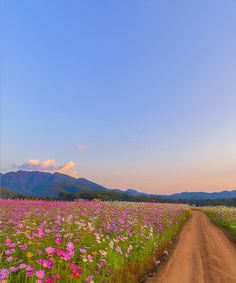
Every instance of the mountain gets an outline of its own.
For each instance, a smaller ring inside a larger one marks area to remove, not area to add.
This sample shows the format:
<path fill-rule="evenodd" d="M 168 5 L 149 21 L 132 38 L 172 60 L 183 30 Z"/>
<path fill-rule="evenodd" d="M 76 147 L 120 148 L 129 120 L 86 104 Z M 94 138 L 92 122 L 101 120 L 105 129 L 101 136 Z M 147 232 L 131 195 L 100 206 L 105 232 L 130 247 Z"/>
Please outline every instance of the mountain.
<path fill-rule="evenodd" d="M 4 194 L 11 196 L 12 194 L 19 195 L 31 196 L 49 198 L 56 198 L 61 194 L 67 194 L 78 193 L 86 195 L 94 195 L 99 196 L 100 192 L 108 198 L 111 197 L 119 199 L 123 199 L 124 196 L 128 196 L 133 199 L 147 198 L 150 201 L 155 198 L 172 201 L 179 200 L 185 200 L 192 199 L 190 200 L 208 199 L 212 200 L 221 199 L 236 198 L 236 190 L 232 191 L 226 191 L 209 193 L 205 192 L 183 192 L 170 195 L 158 195 L 139 192 L 133 189 L 123 190 L 116 189 L 112 190 L 89 180 L 82 178 L 76 178 L 66 175 L 58 173 L 49 173 L 37 171 L 25 171 L 22 170 L 14 172 L 9 172 L 5 174 L 0 173 L 0 187 L 5 189 Z"/>
<path fill-rule="evenodd" d="M 23 171 L 21 170 L 16 172 L 10 172 L 5 174 L 1 174 L 0 181 L 1 187 L 8 189 L 15 193 L 28 196 L 44 197 L 53 198 L 58 197 L 59 193 L 69 193 L 90 192 L 91 190 L 100 189 L 103 187 L 98 185 L 92 182 L 85 179 L 80 180 L 63 174 L 57 173 L 48 173 L 36 171 Z M 89 184 L 93 188 L 85 187 Z"/>
<path fill-rule="evenodd" d="M 174 200 L 175 199 L 223 199 L 232 198 L 236 198 L 236 190 L 231 190 L 233 191 L 212 192 L 213 193 L 205 192 L 186 192 L 178 193 L 166 196 L 167 197 Z"/>
<path fill-rule="evenodd" d="M 88 188 L 94 191 L 106 191 L 110 189 L 106 188 L 103 186 L 88 180 L 84 178 L 80 178 L 78 179 L 77 179 L 76 183 L 81 186 L 84 187 Z"/>

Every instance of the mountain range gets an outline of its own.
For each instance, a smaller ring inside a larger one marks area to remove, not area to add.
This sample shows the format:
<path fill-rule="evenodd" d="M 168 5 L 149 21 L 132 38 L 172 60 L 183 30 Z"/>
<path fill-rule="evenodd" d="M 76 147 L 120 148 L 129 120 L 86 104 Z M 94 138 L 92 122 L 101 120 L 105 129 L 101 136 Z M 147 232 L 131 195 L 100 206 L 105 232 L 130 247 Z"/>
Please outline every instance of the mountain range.
<path fill-rule="evenodd" d="M 59 173 L 49 173 L 37 171 L 26 171 L 20 170 L 15 172 L 9 172 L 4 174 L 0 173 L 0 180 L 1 194 L 10 197 L 16 194 L 20 195 L 47 198 L 57 198 L 60 193 L 82 193 L 101 192 L 108 193 L 112 192 L 115 194 L 123 194 L 135 197 L 143 196 L 152 197 L 158 197 L 172 200 L 183 199 L 217 199 L 236 198 L 236 190 L 230 191 L 214 192 L 210 193 L 206 192 L 183 192 L 170 195 L 147 194 L 133 189 L 129 189 L 125 191 L 117 189 L 110 189 L 84 178 L 76 178 Z"/>

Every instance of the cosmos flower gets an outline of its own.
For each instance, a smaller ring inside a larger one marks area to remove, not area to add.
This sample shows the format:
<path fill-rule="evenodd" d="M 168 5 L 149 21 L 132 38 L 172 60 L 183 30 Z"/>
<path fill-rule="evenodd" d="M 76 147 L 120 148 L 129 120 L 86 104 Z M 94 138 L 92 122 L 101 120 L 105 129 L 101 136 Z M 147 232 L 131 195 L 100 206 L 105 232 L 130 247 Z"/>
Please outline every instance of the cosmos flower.
<path fill-rule="evenodd" d="M 43 279 L 45 276 L 45 271 L 44 270 L 40 270 L 35 273 L 35 274 L 38 279 Z"/>
<path fill-rule="evenodd" d="M 73 243 L 72 242 L 68 242 L 66 245 L 68 251 L 73 251 L 75 247 Z"/>
<path fill-rule="evenodd" d="M 7 279 L 9 277 L 10 271 L 7 269 L 1 269 L 0 271 L 0 275 L 3 279 Z"/>
<path fill-rule="evenodd" d="M 48 255 L 53 255 L 56 251 L 56 249 L 52 247 L 47 247 L 45 250 Z"/>
<path fill-rule="evenodd" d="M 87 281 L 85 282 L 94 283 L 93 279 L 93 275 L 88 275 L 85 280 Z"/>
<path fill-rule="evenodd" d="M 48 260 L 43 260 L 42 262 L 42 266 L 46 268 L 51 269 L 53 265 L 52 261 Z"/>

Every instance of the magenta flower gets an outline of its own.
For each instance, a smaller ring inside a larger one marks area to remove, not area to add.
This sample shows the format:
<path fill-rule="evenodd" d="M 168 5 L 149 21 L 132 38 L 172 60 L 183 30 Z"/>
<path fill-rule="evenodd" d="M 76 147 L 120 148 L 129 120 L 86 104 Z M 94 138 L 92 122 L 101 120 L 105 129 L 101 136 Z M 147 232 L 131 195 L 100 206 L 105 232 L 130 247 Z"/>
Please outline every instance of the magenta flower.
<path fill-rule="evenodd" d="M 111 274 L 112 273 L 112 269 L 107 269 L 106 272 L 107 274 Z"/>
<path fill-rule="evenodd" d="M 100 269 L 101 268 L 105 265 L 106 265 L 107 262 L 104 260 L 100 261 L 97 265 Z"/>
<path fill-rule="evenodd" d="M 27 245 L 21 245 L 20 248 L 22 250 L 26 250 L 27 249 Z"/>
<path fill-rule="evenodd" d="M 50 277 L 46 278 L 46 283 L 53 283 L 54 281 L 53 277 Z"/>
<path fill-rule="evenodd" d="M 27 271 L 26 274 L 28 277 L 32 277 L 33 276 L 33 272 L 31 271 Z"/>
<path fill-rule="evenodd" d="M 62 240 L 61 238 L 56 238 L 55 242 L 57 243 L 55 244 L 59 244 L 63 241 Z"/>
<path fill-rule="evenodd" d="M 74 255 L 74 252 L 70 252 L 68 253 L 63 253 L 63 258 L 65 261 L 69 261 Z"/>
<path fill-rule="evenodd" d="M 7 269 L 1 269 L 0 272 L 0 277 L 4 278 L 2 279 L 7 279 L 10 273 L 11 272 Z"/>

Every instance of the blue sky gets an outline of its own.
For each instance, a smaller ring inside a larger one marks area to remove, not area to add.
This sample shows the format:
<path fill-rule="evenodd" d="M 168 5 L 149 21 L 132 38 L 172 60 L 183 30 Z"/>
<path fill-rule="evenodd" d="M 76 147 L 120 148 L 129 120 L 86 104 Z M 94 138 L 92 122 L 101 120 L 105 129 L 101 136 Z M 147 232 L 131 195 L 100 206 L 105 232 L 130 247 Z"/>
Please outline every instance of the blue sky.
<path fill-rule="evenodd" d="M 142 191 L 157 193 L 167 193 L 186 190 L 217 191 L 223 189 L 234 189 L 236 185 L 236 12 L 236 0 L 128 1 L 26 1 L 1 1 L 2 18 L 1 51 L 1 171 L 41 167 L 46 170 L 61 170 L 66 173 L 85 177 L 110 187 L 121 188 L 135 188 Z"/>

